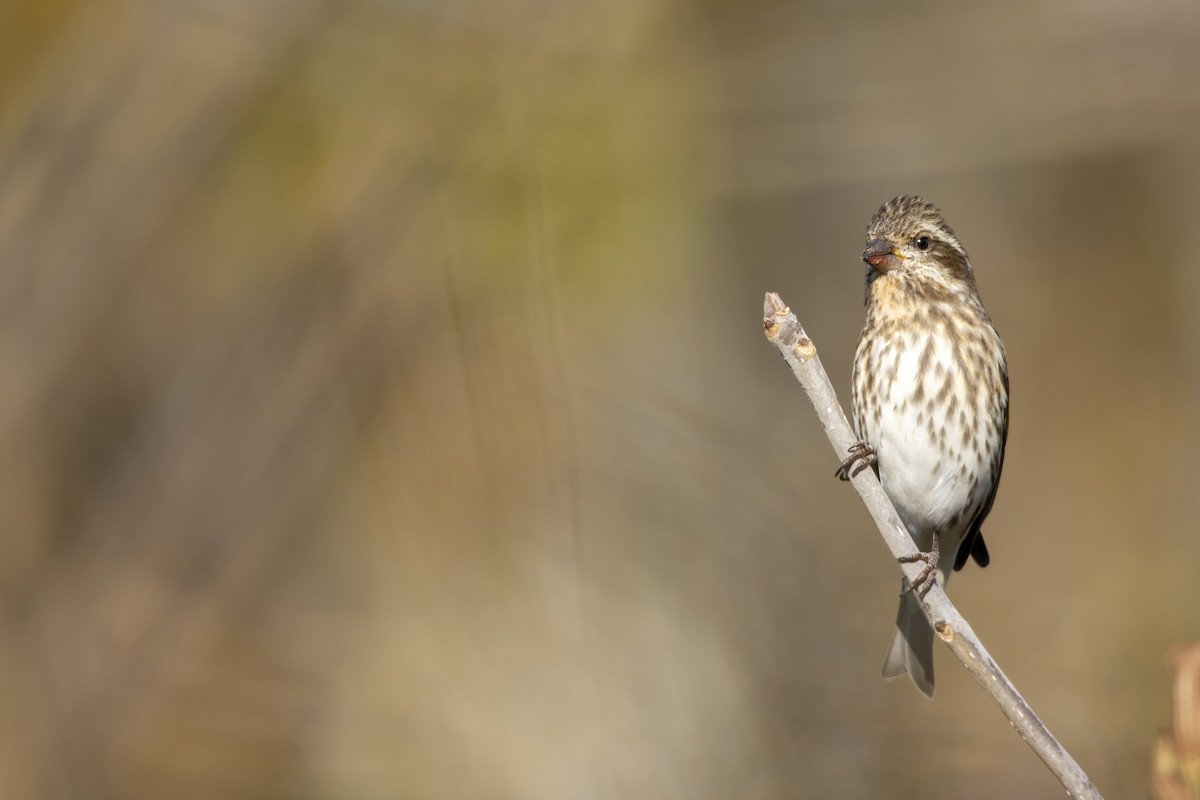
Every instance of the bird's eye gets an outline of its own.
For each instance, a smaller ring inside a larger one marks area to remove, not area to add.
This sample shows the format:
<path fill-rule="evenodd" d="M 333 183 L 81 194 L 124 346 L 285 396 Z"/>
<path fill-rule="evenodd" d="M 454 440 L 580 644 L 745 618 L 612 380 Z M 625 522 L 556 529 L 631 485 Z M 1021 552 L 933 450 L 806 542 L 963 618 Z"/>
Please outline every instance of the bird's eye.
<path fill-rule="evenodd" d="M 915 238 L 915 244 L 918 250 L 925 251 L 929 250 L 931 243 L 930 236 L 922 235 Z"/>

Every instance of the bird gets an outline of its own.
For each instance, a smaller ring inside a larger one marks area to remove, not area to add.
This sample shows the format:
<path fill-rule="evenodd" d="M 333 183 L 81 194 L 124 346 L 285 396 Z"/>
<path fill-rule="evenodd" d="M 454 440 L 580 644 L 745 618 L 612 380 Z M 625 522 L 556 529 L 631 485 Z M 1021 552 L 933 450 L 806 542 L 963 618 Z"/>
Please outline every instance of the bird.
<path fill-rule="evenodd" d="M 911 585 L 903 580 L 895 631 L 881 672 L 886 679 L 907 675 L 919 691 L 932 700 L 934 690 L 933 633 L 918 601 L 937 579 L 944 589 L 952 571 L 960 570 L 971 557 L 982 568 L 991 561 L 981 528 L 994 503 L 1004 460 L 1009 418 L 1009 383 L 1005 348 L 983 304 L 967 252 L 936 206 L 918 195 L 899 195 L 881 206 L 868 223 L 862 259 L 866 266 L 866 320 L 855 351 L 852 374 L 852 413 L 857 442 L 835 474 L 844 481 L 866 468 L 873 468 L 920 553 L 899 560 L 924 562 L 922 574 Z"/>

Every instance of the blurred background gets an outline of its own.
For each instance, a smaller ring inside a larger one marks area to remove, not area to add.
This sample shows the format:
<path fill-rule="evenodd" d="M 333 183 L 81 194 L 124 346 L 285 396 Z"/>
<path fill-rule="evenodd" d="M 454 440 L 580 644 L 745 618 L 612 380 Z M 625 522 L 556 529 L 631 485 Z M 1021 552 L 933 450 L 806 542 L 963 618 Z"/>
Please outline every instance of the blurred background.
<path fill-rule="evenodd" d="M 3 798 L 1053 798 L 1062 790 L 943 648 L 934 702 L 878 675 L 893 623 L 899 572 L 853 491 L 831 477 L 837 462 L 800 388 L 761 331 L 762 293 L 775 289 L 802 319 L 844 400 L 863 311 L 862 231 L 879 204 L 904 191 L 939 203 L 972 255 L 984 299 L 1008 346 L 1013 397 L 1006 474 L 986 529 L 993 566 L 956 575 L 951 595 L 1017 685 L 1108 797 L 1146 797 L 1151 739 L 1171 719 L 1166 647 L 1200 637 L 1200 546 L 1194 507 L 1200 427 L 1200 6 L 1192 3 L 811 3 L 346 0 L 10 1 L 0 8 L 0 790 Z"/>

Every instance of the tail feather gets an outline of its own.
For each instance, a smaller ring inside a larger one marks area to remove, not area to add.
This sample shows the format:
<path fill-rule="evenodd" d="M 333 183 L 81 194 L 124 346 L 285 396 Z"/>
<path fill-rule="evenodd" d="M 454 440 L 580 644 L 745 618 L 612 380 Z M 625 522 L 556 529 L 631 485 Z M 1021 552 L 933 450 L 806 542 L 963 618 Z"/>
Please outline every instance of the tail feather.
<path fill-rule="evenodd" d="M 913 592 L 906 592 L 900 599 L 896 625 L 897 629 L 884 662 L 882 676 L 887 679 L 894 679 L 907 674 L 918 690 L 928 698 L 932 699 L 934 690 L 933 647 L 933 632 Z"/>

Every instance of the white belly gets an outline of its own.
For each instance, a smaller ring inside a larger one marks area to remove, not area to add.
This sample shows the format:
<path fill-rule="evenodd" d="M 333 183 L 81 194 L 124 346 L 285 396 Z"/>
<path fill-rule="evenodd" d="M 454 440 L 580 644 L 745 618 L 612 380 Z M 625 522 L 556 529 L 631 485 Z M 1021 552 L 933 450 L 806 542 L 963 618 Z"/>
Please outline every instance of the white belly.
<path fill-rule="evenodd" d="M 917 337 L 910 334 L 905 347 L 886 349 L 879 345 L 868 356 L 869 368 L 876 371 L 881 400 L 877 420 L 872 414 L 863 420 L 863 437 L 875 449 L 881 483 L 920 548 L 928 549 L 934 529 L 942 534 L 942 546 L 955 546 L 974 515 L 968 511 L 982 506 L 978 476 L 977 459 L 968 457 L 962 442 L 963 433 L 955 409 L 963 409 L 976 393 L 969 392 L 963 372 L 956 362 L 950 342 L 938 335 Z M 932 355 L 921 367 L 922 354 L 931 341 Z"/>
<path fill-rule="evenodd" d="M 961 525 L 960 511 L 970 503 L 975 475 L 964 473 L 956 460 L 944 456 L 925 423 L 912 408 L 902 411 L 893 406 L 883 410 L 878 441 L 871 444 L 876 449 L 881 483 L 905 524 L 923 549 L 929 547 L 931 534 L 935 529 L 947 534 L 960 535 L 961 531 L 950 532 L 947 527 L 957 520 Z"/>

